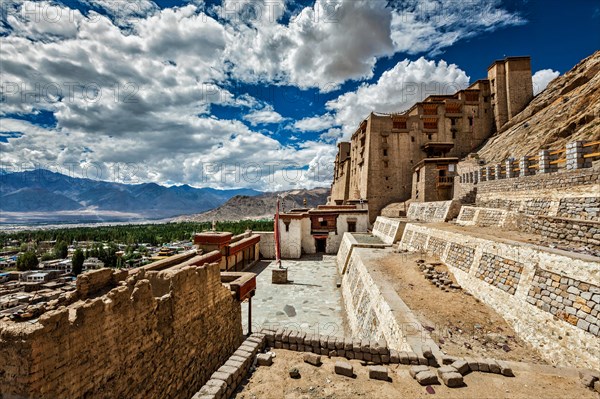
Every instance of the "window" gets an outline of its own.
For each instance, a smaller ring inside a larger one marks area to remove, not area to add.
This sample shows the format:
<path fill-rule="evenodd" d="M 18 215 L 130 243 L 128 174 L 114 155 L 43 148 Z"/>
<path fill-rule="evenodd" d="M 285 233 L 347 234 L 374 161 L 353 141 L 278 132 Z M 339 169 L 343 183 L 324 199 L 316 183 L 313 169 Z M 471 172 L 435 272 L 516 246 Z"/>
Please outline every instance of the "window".
<path fill-rule="evenodd" d="M 416 179 L 417 183 L 420 182 L 420 171 L 416 171 Z"/>
<path fill-rule="evenodd" d="M 455 139 L 456 139 L 456 131 L 452 131 L 452 138 Z"/>
<path fill-rule="evenodd" d="M 451 126 L 455 126 L 456 124 L 456 118 L 451 118 Z"/>
<path fill-rule="evenodd" d="M 290 221 L 286 221 L 285 223 L 284 221 L 285 227 L 286 232 L 289 232 L 289 229 Z"/>
<path fill-rule="evenodd" d="M 320 221 L 320 226 L 323 227 L 327 227 L 328 223 L 327 225 L 327 220 L 324 220 Z"/>
<path fill-rule="evenodd" d="M 432 136 L 430 133 L 428 136 L 428 140 L 432 140 Z"/>
<path fill-rule="evenodd" d="M 415 137 L 413 136 L 411 136 L 411 142 L 415 142 Z"/>
<path fill-rule="evenodd" d="M 469 119 L 469 125 L 471 128 L 474 124 L 474 118 L 472 117 L 467 118 Z"/>
<path fill-rule="evenodd" d="M 407 122 L 405 121 L 393 121 L 393 129 L 407 129 Z"/>
<path fill-rule="evenodd" d="M 384 168 L 388 168 L 389 166 L 389 162 L 388 161 L 384 161 Z"/>
<path fill-rule="evenodd" d="M 361 139 L 361 146 L 364 147 L 366 142 L 366 138 L 364 137 L 362 138 Z"/>
<path fill-rule="evenodd" d="M 384 149 L 383 152 L 383 156 L 386 157 L 388 156 L 388 152 L 387 149 Z"/>
<path fill-rule="evenodd" d="M 349 221 L 347 222 L 348 226 L 348 232 L 356 232 L 356 221 Z"/>

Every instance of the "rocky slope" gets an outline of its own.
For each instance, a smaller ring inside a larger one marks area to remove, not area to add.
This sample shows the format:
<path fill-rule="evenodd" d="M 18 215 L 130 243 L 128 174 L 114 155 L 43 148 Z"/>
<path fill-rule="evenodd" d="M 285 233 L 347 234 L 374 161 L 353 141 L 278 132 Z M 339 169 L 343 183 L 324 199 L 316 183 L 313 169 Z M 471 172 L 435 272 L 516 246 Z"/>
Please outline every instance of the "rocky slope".
<path fill-rule="evenodd" d="M 307 202 L 307 207 L 312 208 L 326 203 L 330 190 L 326 188 L 318 188 L 309 190 L 298 190 L 274 193 L 267 193 L 260 195 L 251 197 L 247 196 L 237 196 L 232 198 L 223 205 L 213 210 L 199 214 L 179 217 L 175 221 L 194 221 L 199 222 L 214 221 L 233 221 L 249 219 L 258 219 L 267 218 L 271 219 L 275 213 L 277 196 L 278 194 L 284 197 L 282 204 L 283 210 L 287 211 L 296 208 L 303 208 L 304 198 Z"/>
<path fill-rule="evenodd" d="M 570 71 L 552 81 L 544 91 L 534 98 L 528 106 L 485 144 L 478 153 L 487 162 L 499 162 L 512 156 L 517 158 L 526 155 L 536 155 L 540 149 L 561 149 L 567 142 L 575 140 L 600 140 L 600 51 L 598 51 L 582 61 Z"/>

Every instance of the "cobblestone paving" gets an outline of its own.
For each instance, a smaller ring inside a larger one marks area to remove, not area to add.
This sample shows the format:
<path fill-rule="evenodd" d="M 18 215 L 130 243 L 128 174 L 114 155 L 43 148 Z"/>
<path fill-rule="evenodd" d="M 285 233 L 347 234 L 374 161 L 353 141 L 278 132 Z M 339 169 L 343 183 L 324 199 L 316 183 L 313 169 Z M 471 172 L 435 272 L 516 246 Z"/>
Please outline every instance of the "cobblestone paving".
<path fill-rule="evenodd" d="M 342 305 L 341 290 L 335 286 L 338 278 L 334 256 L 308 256 L 298 260 L 283 260 L 283 267 L 288 269 L 288 279 L 292 281 L 287 285 L 271 285 L 271 270 L 277 267 L 274 261 L 262 261 L 250 271 L 258 274 L 256 295 L 252 299 L 252 321 L 253 331 L 257 331 L 263 327 L 285 327 L 312 333 L 344 337 L 346 332 L 345 312 Z M 245 334 L 247 332 L 248 314 L 248 303 L 243 303 L 242 308 L 242 320 Z"/>

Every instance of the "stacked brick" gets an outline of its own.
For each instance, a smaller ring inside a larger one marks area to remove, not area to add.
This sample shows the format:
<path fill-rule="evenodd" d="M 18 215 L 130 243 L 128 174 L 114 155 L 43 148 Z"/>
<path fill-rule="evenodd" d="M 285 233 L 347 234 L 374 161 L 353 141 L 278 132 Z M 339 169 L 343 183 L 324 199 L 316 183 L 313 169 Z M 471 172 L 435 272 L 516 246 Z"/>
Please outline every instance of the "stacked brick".
<path fill-rule="evenodd" d="M 282 328 L 275 331 L 267 329 L 260 331 L 266 335 L 267 345 L 279 349 L 303 352 L 307 352 L 334 357 L 344 357 L 348 359 L 362 360 L 376 364 L 430 365 L 436 367 L 438 363 L 436 359 L 432 356 L 428 358 L 420 354 L 389 349 L 384 341 L 361 340 L 314 334 L 308 334 L 304 332 Z"/>
<path fill-rule="evenodd" d="M 413 248 L 420 250 L 425 248 L 427 237 L 426 235 L 421 233 L 415 232 L 412 239 L 411 244 Z"/>
<path fill-rule="evenodd" d="M 460 216 L 458 220 L 464 222 L 468 222 L 473 221 L 476 212 L 476 208 L 472 207 L 462 207 Z"/>
<path fill-rule="evenodd" d="M 532 287 L 528 293 L 527 302 L 579 328 L 596 336 L 600 336 L 600 287 L 541 269 L 537 269 L 533 280 Z"/>
<path fill-rule="evenodd" d="M 212 374 L 210 380 L 194 395 L 192 399 L 226 399 L 230 397 L 250 371 L 251 366 L 252 366 L 257 355 L 265 349 L 266 339 L 265 335 L 261 333 L 254 333 L 243 342 L 242 344 L 225 363 L 225 364 Z"/>
<path fill-rule="evenodd" d="M 523 269 L 524 264 L 492 254 L 484 253 L 476 271 L 476 277 L 514 296 L 517 286 L 518 286 Z"/>

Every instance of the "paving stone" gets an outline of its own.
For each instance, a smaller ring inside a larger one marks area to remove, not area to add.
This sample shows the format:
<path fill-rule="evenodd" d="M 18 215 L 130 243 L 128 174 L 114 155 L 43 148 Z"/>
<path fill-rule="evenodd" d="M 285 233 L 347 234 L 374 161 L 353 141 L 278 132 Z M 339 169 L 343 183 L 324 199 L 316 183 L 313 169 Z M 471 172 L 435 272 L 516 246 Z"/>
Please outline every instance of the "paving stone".
<path fill-rule="evenodd" d="M 321 360 L 321 356 L 316 354 L 310 353 L 304 353 L 303 358 L 304 362 L 318 367 L 322 364 Z"/>
<path fill-rule="evenodd" d="M 335 364 L 334 369 L 336 374 L 343 375 L 349 377 L 353 377 L 354 373 L 353 371 L 353 367 L 350 363 L 339 361 L 338 360 Z"/>
<path fill-rule="evenodd" d="M 450 372 L 448 373 L 444 373 L 440 375 L 440 377 L 446 386 L 453 388 L 463 386 L 464 384 L 463 376 L 459 373 L 457 372 Z"/>
<path fill-rule="evenodd" d="M 469 372 L 470 370 L 469 364 L 464 360 L 459 359 L 450 365 L 453 367 L 463 376 Z"/>
<path fill-rule="evenodd" d="M 430 371 L 424 371 L 417 374 L 416 377 L 417 382 L 422 386 L 439 384 L 439 381 L 437 376 L 434 372 Z"/>
<path fill-rule="evenodd" d="M 271 353 L 267 353 L 263 354 L 258 354 L 256 358 L 257 360 L 257 364 L 260 366 L 271 366 L 273 363 L 273 354 Z"/>
<path fill-rule="evenodd" d="M 412 378 L 416 378 L 416 375 L 422 372 L 429 371 L 429 368 L 430 367 L 418 365 L 420 366 L 414 366 L 409 369 L 409 374 L 410 374 Z"/>
<path fill-rule="evenodd" d="M 387 367 L 383 366 L 369 366 L 368 368 L 369 374 L 369 378 L 372 379 L 378 380 L 387 381 L 389 380 L 388 369 Z"/>

